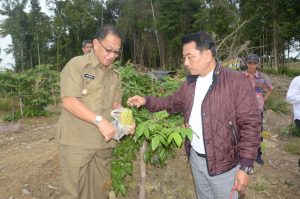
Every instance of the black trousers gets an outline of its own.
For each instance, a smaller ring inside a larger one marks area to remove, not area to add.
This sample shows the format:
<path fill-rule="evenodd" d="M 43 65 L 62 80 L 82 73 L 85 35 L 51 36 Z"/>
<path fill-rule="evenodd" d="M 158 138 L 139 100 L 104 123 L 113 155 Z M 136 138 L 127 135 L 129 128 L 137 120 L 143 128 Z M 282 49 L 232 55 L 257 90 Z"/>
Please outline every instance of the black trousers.
<path fill-rule="evenodd" d="M 296 119 L 297 120 L 294 120 L 296 127 L 300 128 L 300 120 Z"/>
<path fill-rule="evenodd" d="M 261 133 L 263 130 L 263 110 L 261 113 Z M 258 150 L 258 154 L 256 155 L 262 155 L 262 153 L 261 146 L 259 146 Z M 263 138 L 261 135 L 260 138 L 261 142 L 263 142 Z"/>

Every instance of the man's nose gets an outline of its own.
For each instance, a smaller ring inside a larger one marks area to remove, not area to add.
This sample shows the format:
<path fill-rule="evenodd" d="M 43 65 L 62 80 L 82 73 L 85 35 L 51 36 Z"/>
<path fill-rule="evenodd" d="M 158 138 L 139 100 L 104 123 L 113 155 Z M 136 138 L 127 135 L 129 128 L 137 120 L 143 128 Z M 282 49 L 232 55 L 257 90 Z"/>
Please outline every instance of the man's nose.
<path fill-rule="evenodd" d="M 111 51 L 108 55 L 110 59 L 114 59 L 115 58 L 115 54 L 112 52 Z"/>
<path fill-rule="evenodd" d="M 189 66 L 189 64 L 190 64 L 188 59 L 186 58 L 184 58 L 184 62 L 183 63 L 185 67 Z"/>

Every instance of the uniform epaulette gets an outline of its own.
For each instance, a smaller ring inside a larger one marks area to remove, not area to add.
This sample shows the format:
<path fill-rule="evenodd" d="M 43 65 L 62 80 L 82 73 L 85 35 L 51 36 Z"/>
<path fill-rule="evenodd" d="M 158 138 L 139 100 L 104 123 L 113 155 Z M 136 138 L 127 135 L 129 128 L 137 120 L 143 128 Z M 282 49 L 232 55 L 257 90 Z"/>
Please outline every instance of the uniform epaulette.
<path fill-rule="evenodd" d="M 112 70 L 115 70 L 113 71 L 119 75 L 120 75 L 120 72 L 116 69 L 115 68 Z"/>

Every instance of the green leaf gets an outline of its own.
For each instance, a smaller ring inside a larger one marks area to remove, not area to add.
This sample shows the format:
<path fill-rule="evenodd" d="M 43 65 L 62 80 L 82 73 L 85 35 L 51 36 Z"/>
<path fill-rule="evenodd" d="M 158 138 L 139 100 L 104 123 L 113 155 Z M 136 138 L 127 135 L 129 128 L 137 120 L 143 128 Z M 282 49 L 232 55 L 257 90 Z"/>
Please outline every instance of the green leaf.
<path fill-rule="evenodd" d="M 164 160 L 166 157 L 166 153 L 165 149 L 162 148 L 162 149 L 159 154 L 159 158 L 162 160 Z"/>
<path fill-rule="evenodd" d="M 159 146 L 160 142 L 160 137 L 158 136 L 154 136 L 156 137 L 152 138 L 151 142 L 151 146 L 153 151 Z"/>
<path fill-rule="evenodd" d="M 140 123 L 137 127 L 136 130 L 135 137 L 137 137 L 137 139 L 143 135 L 148 134 L 149 136 L 149 131 L 147 127 L 146 126 L 146 122 L 142 122 L 144 123 Z"/>
<path fill-rule="evenodd" d="M 190 131 L 187 135 L 188 139 L 191 141 L 193 137 L 193 131 L 191 129 Z"/>
<path fill-rule="evenodd" d="M 160 135 L 158 135 L 161 143 L 166 147 L 168 146 L 168 144 L 164 137 Z"/>
<path fill-rule="evenodd" d="M 179 133 L 177 132 L 176 132 L 173 134 L 176 145 L 179 147 L 182 145 L 182 140 L 183 140 Z"/>
<path fill-rule="evenodd" d="M 144 161 L 145 163 L 148 162 L 149 158 L 150 155 L 148 151 L 145 151 L 144 156 Z"/>
<path fill-rule="evenodd" d="M 157 119 L 161 119 L 166 118 L 170 115 L 169 114 L 167 111 L 159 111 L 161 112 L 157 112 L 153 114 L 153 118 Z"/>
<path fill-rule="evenodd" d="M 119 190 L 122 195 L 125 195 L 126 193 L 126 191 L 123 183 L 121 186 L 120 184 Z"/>
<path fill-rule="evenodd" d="M 167 142 L 169 143 L 167 144 L 171 144 L 173 139 L 173 133 L 171 133 L 168 138 Z"/>
<path fill-rule="evenodd" d="M 180 132 L 182 136 L 182 138 L 183 138 L 187 137 L 189 140 L 193 140 L 192 139 L 193 134 L 192 129 L 188 128 L 180 128 Z"/>
<path fill-rule="evenodd" d="M 154 124 L 149 124 L 148 127 L 149 130 L 154 133 L 156 130 L 156 125 Z"/>

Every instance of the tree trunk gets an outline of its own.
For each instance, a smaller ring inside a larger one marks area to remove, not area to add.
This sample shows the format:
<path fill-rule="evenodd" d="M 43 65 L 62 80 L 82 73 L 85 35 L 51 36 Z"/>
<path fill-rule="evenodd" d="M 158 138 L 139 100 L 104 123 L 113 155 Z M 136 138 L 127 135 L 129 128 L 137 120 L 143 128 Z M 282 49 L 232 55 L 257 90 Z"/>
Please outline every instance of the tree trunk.
<path fill-rule="evenodd" d="M 40 56 L 39 43 L 39 39 L 37 34 L 37 45 L 38 59 L 38 65 L 42 64 L 41 63 L 40 60 Z"/>
<path fill-rule="evenodd" d="M 22 71 L 24 71 L 24 67 L 23 54 L 23 49 L 21 49 L 21 67 Z"/>
<path fill-rule="evenodd" d="M 57 71 L 59 71 L 58 66 L 59 68 L 59 37 L 57 37 L 56 46 L 56 63 Z"/>
<path fill-rule="evenodd" d="M 143 144 L 140 150 L 140 177 L 139 190 L 138 199 L 145 199 L 146 182 L 146 163 L 144 161 L 144 156 L 148 143 L 145 139 L 143 143 Z"/>
<path fill-rule="evenodd" d="M 278 69 L 278 50 L 277 41 L 278 43 L 277 34 L 277 28 L 278 30 L 276 19 L 275 20 L 276 12 L 276 8 L 275 1 L 273 0 L 272 3 L 273 23 L 273 27 L 272 31 L 273 35 L 272 34 L 273 40 L 273 50 L 274 62 L 274 66 L 277 71 Z"/>
<path fill-rule="evenodd" d="M 278 69 L 278 56 L 277 41 L 277 34 L 275 30 L 273 30 L 273 50 L 274 62 L 274 66 L 277 71 Z"/>
<path fill-rule="evenodd" d="M 30 59 L 30 64 L 31 70 L 33 68 L 33 64 L 32 55 L 32 51 L 30 49 L 29 53 Z"/>
<path fill-rule="evenodd" d="M 154 27 L 155 31 L 156 39 L 158 49 L 160 61 L 160 65 L 164 70 L 165 68 L 165 64 L 164 59 L 161 53 L 161 47 L 160 49 L 159 39 L 158 32 L 156 26 L 156 20 L 154 11 L 153 4 L 152 0 L 150 1 L 151 5 L 152 13 L 154 23 Z"/>
<path fill-rule="evenodd" d="M 23 111 L 22 98 L 20 90 L 18 90 L 19 102 L 20 110 L 21 116 L 23 119 Z"/>
<path fill-rule="evenodd" d="M 101 11 L 101 28 L 103 25 L 104 17 L 103 16 L 103 12 L 104 12 L 103 8 L 103 4 L 104 4 L 103 0 L 100 2 L 102 3 L 101 8 L 102 6 Z"/>

